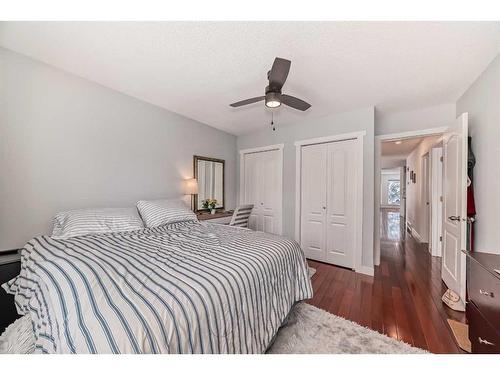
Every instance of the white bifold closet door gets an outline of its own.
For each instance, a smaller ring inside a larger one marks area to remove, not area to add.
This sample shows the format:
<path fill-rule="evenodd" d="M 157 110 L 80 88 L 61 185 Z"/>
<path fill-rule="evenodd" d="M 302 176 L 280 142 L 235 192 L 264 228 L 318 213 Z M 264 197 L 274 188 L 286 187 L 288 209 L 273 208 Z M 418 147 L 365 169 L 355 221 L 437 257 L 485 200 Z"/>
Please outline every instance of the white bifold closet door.
<path fill-rule="evenodd" d="M 313 259 L 346 267 L 354 268 L 355 257 L 355 218 L 356 188 L 355 184 L 357 168 L 356 157 L 356 146 L 355 139 L 337 142 L 318 144 L 302 147 L 301 153 L 301 245 L 307 257 Z"/>
<path fill-rule="evenodd" d="M 281 179 L 280 155 L 278 150 L 270 150 L 272 151 L 258 152 L 245 154 L 244 170 L 243 203 L 249 204 L 253 204 L 254 208 L 249 218 L 249 228 L 255 230 L 276 234 L 281 234 L 281 215 L 280 211 L 281 189 L 280 179 Z"/>

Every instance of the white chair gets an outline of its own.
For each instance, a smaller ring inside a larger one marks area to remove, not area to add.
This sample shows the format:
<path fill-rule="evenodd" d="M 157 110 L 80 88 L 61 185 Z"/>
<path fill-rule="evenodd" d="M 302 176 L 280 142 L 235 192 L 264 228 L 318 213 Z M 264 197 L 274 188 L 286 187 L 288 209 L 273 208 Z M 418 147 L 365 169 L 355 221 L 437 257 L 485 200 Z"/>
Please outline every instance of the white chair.
<path fill-rule="evenodd" d="M 249 204 L 245 205 L 241 205 L 237 207 L 234 211 L 233 215 L 229 224 L 231 226 L 235 226 L 248 228 L 248 225 L 249 217 L 251 213 L 254 206 L 253 204 Z"/>

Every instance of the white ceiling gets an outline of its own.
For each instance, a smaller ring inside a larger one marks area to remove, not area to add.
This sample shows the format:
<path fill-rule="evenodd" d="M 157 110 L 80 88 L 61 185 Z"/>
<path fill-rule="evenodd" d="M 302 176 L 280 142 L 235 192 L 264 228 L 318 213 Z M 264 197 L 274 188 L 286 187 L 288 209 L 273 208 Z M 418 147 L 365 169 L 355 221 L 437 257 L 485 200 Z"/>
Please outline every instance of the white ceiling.
<path fill-rule="evenodd" d="M 456 100 L 500 51 L 500 22 L 226 22 L 2 22 L 0 26 L 0 45 L 140 99 L 237 135 L 246 133 L 268 126 L 270 114 L 262 102 L 236 109 L 230 108 L 229 103 L 262 94 L 267 82 L 266 74 L 276 56 L 291 59 L 291 70 L 283 91 L 310 102 L 313 107 L 304 113 L 283 106 L 276 111 L 275 122 L 279 125 L 373 105 L 381 112 L 415 109 Z"/>
<path fill-rule="evenodd" d="M 435 140 L 437 142 L 441 137 L 441 135 L 437 135 L 435 136 L 429 136 L 417 137 L 402 139 L 400 144 L 396 144 L 394 140 L 382 142 L 381 147 L 381 155 L 385 157 L 398 157 L 404 159 L 420 144 L 423 139 Z"/>

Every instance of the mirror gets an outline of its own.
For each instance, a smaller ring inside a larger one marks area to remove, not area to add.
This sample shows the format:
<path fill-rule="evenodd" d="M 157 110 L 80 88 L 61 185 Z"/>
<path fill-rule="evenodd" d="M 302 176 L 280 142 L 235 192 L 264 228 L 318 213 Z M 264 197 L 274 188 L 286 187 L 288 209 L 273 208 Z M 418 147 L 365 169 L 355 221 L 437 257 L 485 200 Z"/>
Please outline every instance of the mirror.
<path fill-rule="evenodd" d="M 224 209 L 224 160 L 194 155 L 194 176 L 198 183 L 198 193 L 194 198 L 194 211 L 207 210 L 209 209 L 203 207 L 203 201 L 207 199 L 217 199 L 216 209 Z"/>

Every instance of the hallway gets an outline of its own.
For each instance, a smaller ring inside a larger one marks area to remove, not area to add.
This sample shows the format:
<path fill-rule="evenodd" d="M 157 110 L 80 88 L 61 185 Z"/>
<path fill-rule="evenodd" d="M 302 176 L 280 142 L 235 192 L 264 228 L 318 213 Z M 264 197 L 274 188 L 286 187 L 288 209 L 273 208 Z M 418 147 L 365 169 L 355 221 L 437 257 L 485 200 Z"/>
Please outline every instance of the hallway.
<path fill-rule="evenodd" d="M 441 279 L 441 258 L 431 257 L 426 248 L 409 235 L 405 235 L 404 226 L 400 220 L 399 211 L 388 209 L 381 209 L 381 264 L 375 268 L 375 277 L 358 274 L 350 270 L 314 261 L 308 263 L 318 270 L 313 277 L 314 296 L 308 303 L 383 333 L 434 353 L 463 353 L 456 344 L 446 321 L 448 317 L 464 322 L 466 314 L 453 311 L 442 304 L 441 297 L 446 288 Z"/>

